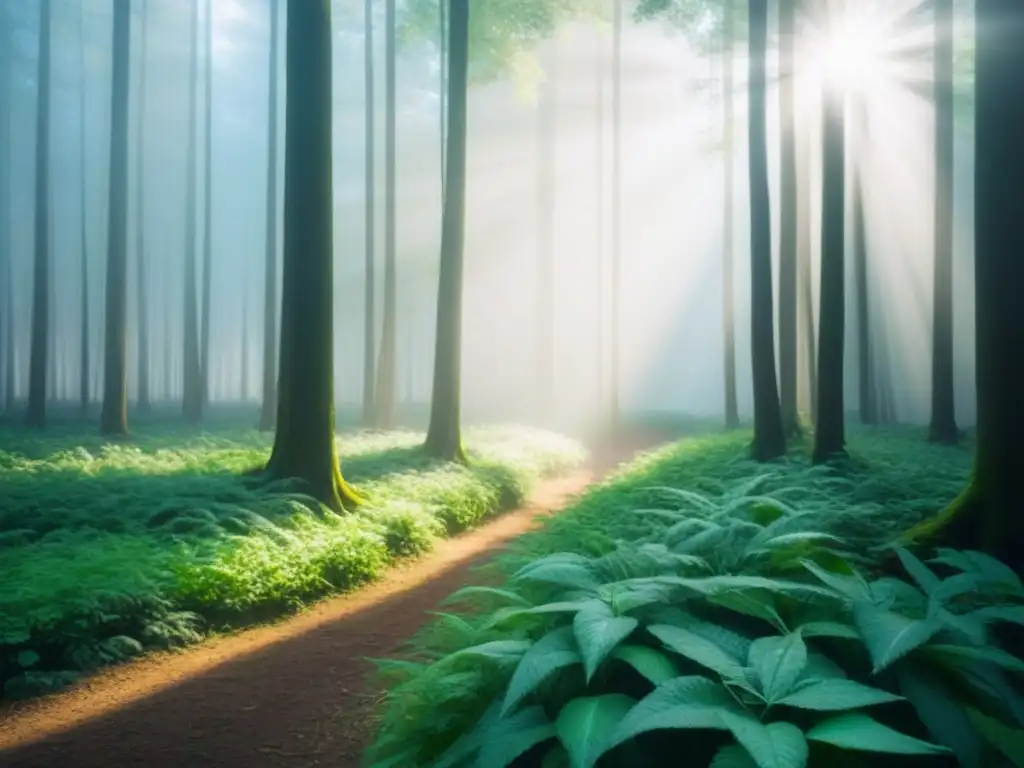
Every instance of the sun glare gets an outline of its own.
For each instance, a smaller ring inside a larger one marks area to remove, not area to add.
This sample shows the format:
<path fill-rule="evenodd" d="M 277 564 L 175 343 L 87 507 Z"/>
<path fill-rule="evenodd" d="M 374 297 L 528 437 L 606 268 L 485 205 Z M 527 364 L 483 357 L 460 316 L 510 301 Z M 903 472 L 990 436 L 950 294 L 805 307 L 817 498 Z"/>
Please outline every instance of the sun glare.
<path fill-rule="evenodd" d="M 822 33 L 811 47 L 809 59 L 810 69 L 823 86 L 836 87 L 845 91 L 866 89 L 882 75 L 886 52 L 886 29 L 869 14 L 851 11 L 833 20 L 830 28 Z"/>

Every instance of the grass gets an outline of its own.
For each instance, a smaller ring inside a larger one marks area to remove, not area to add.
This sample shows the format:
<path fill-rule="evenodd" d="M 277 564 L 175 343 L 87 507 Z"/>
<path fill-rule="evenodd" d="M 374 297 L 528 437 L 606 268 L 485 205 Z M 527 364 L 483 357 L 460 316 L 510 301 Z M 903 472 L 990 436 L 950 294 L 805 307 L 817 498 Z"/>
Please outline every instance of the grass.
<path fill-rule="evenodd" d="M 394 559 L 427 551 L 435 540 L 473 525 L 489 514 L 515 507 L 537 480 L 582 462 L 584 451 L 574 440 L 526 428 L 482 428 L 467 431 L 466 441 L 473 462 L 469 468 L 430 460 L 418 448 L 423 436 L 414 432 L 344 434 L 338 442 L 344 475 L 370 499 L 369 506 L 350 516 L 336 516 L 287 483 L 260 487 L 242 478 L 245 472 L 266 463 L 272 437 L 226 424 L 203 436 L 165 426 L 144 426 L 130 443 L 111 444 L 89 430 L 59 426 L 43 434 L 11 428 L 0 433 L 0 562 L 0 678 L 6 696 L 28 695 L 66 682 L 77 673 L 158 647 L 173 647 L 198 640 L 208 631 L 270 618 L 322 596 L 346 590 L 376 578 Z"/>
<path fill-rule="evenodd" d="M 452 689 L 443 693 L 430 663 L 447 664 L 458 650 L 497 637 L 488 623 L 518 586 L 510 580 L 511 574 L 528 564 L 555 553 L 575 553 L 589 557 L 609 556 L 632 542 L 672 540 L 668 532 L 680 515 L 643 514 L 643 510 L 687 507 L 686 497 L 665 489 L 677 489 L 702 495 L 719 510 L 742 498 L 747 512 L 760 496 L 766 505 L 799 510 L 802 529 L 838 536 L 851 551 L 865 554 L 948 504 L 957 494 L 971 471 L 971 447 L 948 448 L 928 444 L 923 430 L 906 427 L 850 431 L 849 458 L 828 466 L 811 466 L 808 446 L 797 442 L 786 459 L 762 465 L 748 459 L 749 433 L 740 432 L 688 438 L 637 459 L 585 494 L 578 502 L 517 541 L 508 552 L 481 570 L 480 579 L 500 591 L 478 591 L 470 605 L 459 599 L 449 613 L 427 627 L 410 644 L 408 658 L 419 663 L 410 665 L 401 660 L 383 663 L 380 668 L 393 692 L 382 711 L 374 757 L 402 756 L 418 752 L 422 758 L 451 743 L 451 735 L 465 734 L 490 702 L 490 696 L 505 689 L 511 669 L 507 664 L 492 674 L 451 666 Z M 549 686 L 543 690 L 557 702 L 562 695 Z M 459 701 L 453 693 L 460 685 L 467 695 Z M 550 579 L 562 566 L 551 565 Z M 553 613 L 551 621 L 560 621 L 563 613 Z M 564 560 L 567 573 L 577 567 Z M 706 556 L 715 557 L 714 547 Z"/>

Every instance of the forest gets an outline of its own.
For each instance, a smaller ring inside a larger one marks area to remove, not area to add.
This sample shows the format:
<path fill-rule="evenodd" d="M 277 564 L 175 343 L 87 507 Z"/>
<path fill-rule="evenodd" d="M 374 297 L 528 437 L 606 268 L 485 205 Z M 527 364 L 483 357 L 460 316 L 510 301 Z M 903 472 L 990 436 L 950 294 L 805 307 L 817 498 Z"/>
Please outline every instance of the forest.
<path fill-rule="evenodd" d="M 0 4 L 0 766 L 540 768 L 1024 766 L 1024 502 L 1024 301 L 1024 3 L 1019 0 L 3 0 Z"/>

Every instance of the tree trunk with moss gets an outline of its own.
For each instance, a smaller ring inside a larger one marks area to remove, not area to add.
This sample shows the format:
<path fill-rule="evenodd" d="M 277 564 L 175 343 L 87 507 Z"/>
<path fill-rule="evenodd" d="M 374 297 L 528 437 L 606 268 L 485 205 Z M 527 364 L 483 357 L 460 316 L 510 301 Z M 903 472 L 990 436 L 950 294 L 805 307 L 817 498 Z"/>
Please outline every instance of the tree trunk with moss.
<path fill-rule="evenodd" d="M 182 398 L 183 417 L 187 423 L 198 424 L 201 419 L 203 400 L 202 372 L 200 358 L 196 278 L 196 152 L 197 132 L 196 109 L 196 84 L 198 76 L 198 0 L 193 0 L 191 9 L 190 58 L 188 95 L 189 101 L 186 182 L 185 248 L 183 293 L 184 301 L 182 376 L 183 389 Z"/>
<path fill-rule="evenodd" d="M 37 81 L 38 89 L 36 120 L 35 189 L 35 210 L 34 219 L 35 233 L 28 403 L 26 421 L 30 427 L 43 428 L 46 424 L 47 366 L 48 341 L 50 333 L 49 286 L 50 277 L 49 208 L 50 159 L 49 154 L 50 135 L 51 5 L 50 0 L 41 0 Z"/>
<path fill-rule="evenodd" d="M 734 51 L 735 37 L 734 0 L 726 0 L 723 25 L 723 115 L 724 193 L 723 218 L 724 222 L 723 245 L 723 306 L 725 423 L 727 429 L 735 429 L 739 424 L 736 371 L 734 299 L 734 185 L 734 135 L 735 131 L 734 78 Z"/>
<path fill-rule="evenodd" d="M 444 201 L 443 206 L 441 255 L 439 278 L 434 371 L 430 420 L 425 446 L 430 455 L 446 460 L 464 462 L 466 458 L 462 444 L 460 415 L 461 395 L 461 347 L 465 205 L 468 68 L 468 34 L 469 0 L 450 0 L 449 15 L 449 41 L 448 114 Z"/>
<path fill-rule="evenodd" d="M 141 31 L 138 115 L 137 119 L 136 160 L 136 242 L 137 288 L 138 388 L 137 403 L 140 410 L 145 412 L 150 410 L 150 354 L 147 264 L 145 249 L 145 212 L 144 208 L 145 160 L 146 61 L 148 45 L 147 20 L 147 1 L 142 0 L 140 25 Z"/>
<path fill-rule="evenodd" d="M 770 460 L 786 454 L 786 440 L 782 419 L 776 375 L 772 275 L 772 252 L 771 221 L 766 134 L 766 57 L 768 22 L 767 0 L 749 0 L 750 51 L 749 56 L 749 96 L 750 106 L 748 119 L 751 237 L 751 340 L 754 403 L 754 426 L 753 457 L 759 461 Z"/>
<path fill-rule="evenodd" d="M 394 428 L 396 406 L 397 350 L 397 276 L 396 253 L 396 86 L 396 0 L 385 1 L 385 182 L 385 208 L 383 318 L 376 379 L 375 406 L 375 426 L 382 429 Z"/>
<path fill-rule="evenodd" d="M 845 270 L 844 250 L 845 182 L 845 154 L 844 97 L 834 86 L 826 90 L 824 109 L 823 154 L 822 225 L 818 373 L 817 415 L 813 456 L 815 462 L 826 461 L 845 452 L 844 408 Z"/>
<path fill-rule="evenodd" d="M 278 199 L 278 79 L 280 20 L 280 12 L 277 0 L 271 0 L 269 4 L 271 39 L 269 65 L 268 132 L 265 253 L 264 274 L 264 302 L 262 400 L 259 427 L 260 431 L 268 431 L 274 428 L 277 409 L 277 366 L 276 359 L 278 326 L 277 322 L 278 312 L 278 236 L 277 229 L 279 212 Z"/>
<path fill-rule="evenodd" d="M 116 3 L 113 12 L 111 115 L 111 141 L 108 218 L 108 246 L 105 297 L 106 310 L 104 333 L 104 391 L 100 427 L 102 434 L 122 436 L 127 434 L 127 282 L 129 107 L 130 34 L 131 8 L 126 3 Z"/>
<path fill-rule="evenodd" d="M 780 201 L 779 289 L 779 384 L 783 429 L 787 435 L 796 435 L 800 431 L 797 402 L 798 378 L 798 332 L 797 313 L 798 309 L 797 198 L 797 172 L 795 138 L 795 126 L 794 61 L 796 0 L 780 0 L 778 7 L 779 45 L 779 105 L 781 125 L 780 170 L 781 178 Z"/>
<path fill-rule="evenodd" d="M 935 22 L 934 79 L 935 128 L 934 266 L 932 336 L 932 397 L 929 436 L 931 441 L 944 444 L 955 444 L 960 439 L 955 417 L 953 321 L 953 215 L 954 123 L 953 44 L 953 0 L 934 0 Z"/>
<path fill-rule="evenodd" d="M 333 248 L 331 17 L 329 0 L 307 0 L 287 3 L 283 290 L 277 428 L 271 457 L 266 469 L 269 478 L 289 478 L 301 480 L 309 493 L 337 513 L 353 507 L 362 499 L 342 478 L 335 442 L 333 378 Z"/>
<path fill-rule="evenodd" d="M 1024 48 L 1019 43 L 1024 33 L 1024 5 L 1015 0 L 976 0 L 975 249 L 977 397 L 977 443 L 973 473 L 963 493 L 943 514 L 910 532 L 910 538 L 925 538 L 939 532 L 942 539 L 961 549 L 981 549 L 1007 562 L 1019 573 L 1024 574 L 1024 515 L 1020 507 L 1020 479 L 1024 474 L 1024 370 L 1019 355 L 1024 346 L 1024 305 L 1019 296 L 1024 280 L 1024 202 L 1019 190 L 1024 171 L 1018 127 L 1024 123 Z"/>

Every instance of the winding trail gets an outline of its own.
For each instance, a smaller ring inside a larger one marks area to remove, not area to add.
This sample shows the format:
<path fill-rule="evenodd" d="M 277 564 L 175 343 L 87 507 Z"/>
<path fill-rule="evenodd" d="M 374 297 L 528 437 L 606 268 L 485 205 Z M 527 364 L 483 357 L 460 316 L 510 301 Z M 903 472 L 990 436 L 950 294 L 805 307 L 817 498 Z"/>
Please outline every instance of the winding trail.
<path fill-rule="evenodd" d="M 471 568 L 493 557 L 503 546 L 535 526 L 541 516 L 556 512 L 621 461 L 660 441 L 650 435 L 597 451 L 588 468 L 539 485 L 524 506 L 460 536 L 439 543 L 430 555 L 394 568 L 382 579 L 353 593 L 325 601 L 289 620 L 217 638 L 180 652 L 155 654 L 105 671 L 64 692 L 35 700 L 0 708 L 0 765 L 4 768 L 205 768 L 356 767 L 372 734 L 369 720 L 380 693 L 367 685 L 371 666 L 365 658 L 391 655 L 430 619 L 428 613 L 445 597 L 472 579 Z"/>

